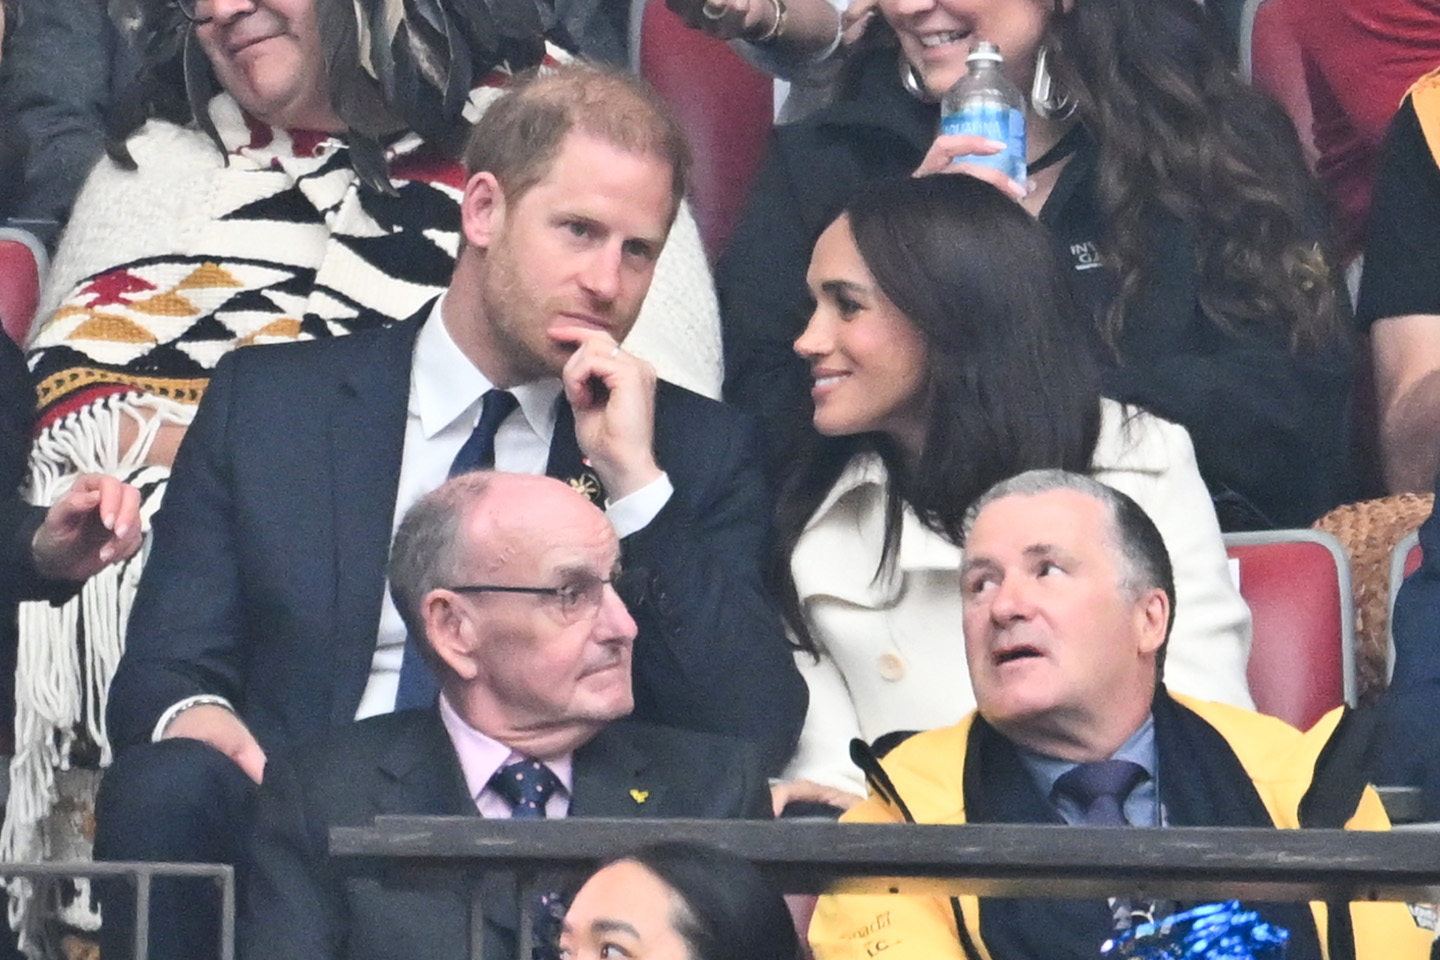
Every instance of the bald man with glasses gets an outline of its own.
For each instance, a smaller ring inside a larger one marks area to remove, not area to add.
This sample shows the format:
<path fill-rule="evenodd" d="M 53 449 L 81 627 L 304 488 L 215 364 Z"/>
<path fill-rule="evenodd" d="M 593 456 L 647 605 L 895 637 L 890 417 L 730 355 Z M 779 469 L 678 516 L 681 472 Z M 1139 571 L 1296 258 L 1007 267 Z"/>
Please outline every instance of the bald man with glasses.
<path fill-rule="evenodd" d="M 529 819 L 570 816 L 769 818 L 765 773 L 754 748 L 740 741 L 623 720 L 632 711 L 631 658 L 637 628 L 621 595 L 635 578 L 620 568 L 620 543 L 606 515 L 563 482 L 539 476 L 477 472 L 452 479 L 411 508 L 397 531 L 388 568 L 394 600 L 441 686 L 436 707 L 382 715 L 336 731 L 312 745 L 271 756 L 259 794 L 258 827 L 246 885 L 240 931 L 241 957 L 352 960 L 390 956 L 463 957 L 467 942 L 466 899 L 462 890 L 399 891 L 370 880 L 336 877 L 329 865 L 325 842 L 330 826 L 367 824 L 378 814 L 436 814 Z M 513 956 L 517 919 L 513 904 L 486 902 L 486 956 Z"/>

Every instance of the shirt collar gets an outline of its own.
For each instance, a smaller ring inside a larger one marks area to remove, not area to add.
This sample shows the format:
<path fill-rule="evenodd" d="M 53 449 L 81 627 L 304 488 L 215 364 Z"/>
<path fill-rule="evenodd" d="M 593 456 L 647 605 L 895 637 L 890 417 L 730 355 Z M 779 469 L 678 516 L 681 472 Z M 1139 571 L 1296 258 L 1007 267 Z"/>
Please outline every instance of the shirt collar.
<path fill-rule="evenodd" d="M 458 756 L 470 795 L 477 803 L 497 771 L 509 763 L 527 758 L 525 755 L 475 729 L 464 720 L 450 703 L 447 697 L 442 694 L 438 699 L 441 718 Z M 544 760 L 545 764 L 558 779 L 567 796 L 572 793 L 573 779 L 573 754 L 567 754 L 562 757 Z"/>
<path fill-rule="evenodd" d="M 410 413 L 419 417 L 423 436 L 428 440 L 460 419 L 467 419 L 472 424 L 477 416 L 480 399 L 494 385 L 461 350 L 448 332 L 442 316 L 443 293 L 436 300 L 416 339 L 412 366 Z M 548 378 L 510 388 L 530 428 L 548 444 L 552 440 L 562 385 L 558 378 Z"/>
<path fill-rule="evenodd" d="M 1120 747 L 1109 759 L 1121 759 L 1139 764 L 1149 775 L 1151 784 L 1155 781 L 1157 766 L 1155 733 L 1153 715 L 1147 715 L 1143 724 Z M 1016 744 L 1016 748 L 1022 761 L 1031 774 L 1042 795 L 1047 798 L 1051 796 L 1056 782 L 1060 777 L 1078 765 L 1073 761 L 1052 757 L 1029 750 Z"/>

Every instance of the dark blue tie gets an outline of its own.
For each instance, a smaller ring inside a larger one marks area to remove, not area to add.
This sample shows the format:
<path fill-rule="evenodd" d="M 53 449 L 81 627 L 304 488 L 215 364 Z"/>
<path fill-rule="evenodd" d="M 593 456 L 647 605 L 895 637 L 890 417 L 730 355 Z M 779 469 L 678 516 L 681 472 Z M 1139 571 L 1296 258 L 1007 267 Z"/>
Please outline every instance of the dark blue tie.
<path fill-rule="evenodd" d="M 512 806 L 511 819 L 543 819 L 547 817 L 546 806 L 548 800 L 561 786 L 559 779 L 548 766 L 536 759 L 525 759 L 508 764 L 495 773 L 489 783 L 490 787 Z M 566 904 L 561 895 L 554 892 L 541 892 L 536 897 L 533 908 L 532 929 L 534 947 L 531 960 L 545 960 L 554 955 Z"/>
<path fill-rule="evenodd" d="M 512 806 L 512 819 L 542 819 L 546 817 L 546 803 L 561 785 L 555 774 L 543 763 L 534 759 L 524 759 L 508 764 L 497 771 L 490 781 L 489 786 Z"/>
<path fill-rule="evenodd" d="M 491 389 L 484 394 L 480 416 L 472 433 L 455 457 L 447 475 L 451 477 L 478 469 L 488 469 L 493 467 L 495 459 L 494 441 L 501 424 L 518 407 L 518 401 L 514 395 L 505 390 Z"/>
<path fill-rule="evenodd" d="M 449 477 L 475 470 L 492 468 L 495 458 L 494 440 L 501 424 L 519 406 L 516 397 L 507 391 L 492 388 L 483 395 L 480 417 L 472 433 L 456 455 L 449 470 Z M 395 705 L 395 711 L 426 708 L 433 704 L 438 693 L 438 685 L 430 668 L 421 654 L 418 645 L 420 638 L 408 637 L 404 649 Z"/>
<path fill-rule="evenodd" d="M 1080 764 L 1059 777 L 1054 784 L 1054 793 L 1074 800 L 1082 811 L 1080 823 L 1084 825 L 1105 826 L 1127 826 L 1128 822 L 1123 813 L 1124 802 L 1134 788 L 1149 776 L 1144 767 L 1132 761 L 1114 759 L 1105 761 Z"/>

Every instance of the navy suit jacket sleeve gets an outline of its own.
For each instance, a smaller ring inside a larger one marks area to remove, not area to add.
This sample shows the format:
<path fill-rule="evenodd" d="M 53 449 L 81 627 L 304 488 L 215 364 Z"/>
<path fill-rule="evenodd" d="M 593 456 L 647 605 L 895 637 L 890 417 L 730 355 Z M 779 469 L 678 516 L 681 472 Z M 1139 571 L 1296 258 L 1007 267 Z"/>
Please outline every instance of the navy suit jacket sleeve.
<path fill-rule="evenodd" d="M 768 773 L 778 774 L 793 752 L 808 702 L 808 691 L 797 670 L 779 618 L 764 588 L 763 565 L 768 545 L 771 511 L 754 422 L 734 411 L 664 383 L 657 398 L 656 449 L 660 464 L 670 475 L 676 493 L 649 525 L 624 540 L 625 563 L 647 569 L 652 575 L 651 591 L 635 612 L 641 630 L 635 655 L 636 720 L 740 737 L 759 746 Z"/>
<path fill-rule="evenodd" d="M 112 684 L 106 719 L 117 747 L 148 741 L 161 713 L 181 699 L 203 693 L 222 695 L 243 711 L 240 665 L 243 626 L 239 546 L 233 542 L 232 505 L 224 449 L 230 427 L 233 365 L 227 356 L 218 367 L 177 455 L 165 499 L 152 524 L 152 547 L 128 625 L 127 647 Z"/>

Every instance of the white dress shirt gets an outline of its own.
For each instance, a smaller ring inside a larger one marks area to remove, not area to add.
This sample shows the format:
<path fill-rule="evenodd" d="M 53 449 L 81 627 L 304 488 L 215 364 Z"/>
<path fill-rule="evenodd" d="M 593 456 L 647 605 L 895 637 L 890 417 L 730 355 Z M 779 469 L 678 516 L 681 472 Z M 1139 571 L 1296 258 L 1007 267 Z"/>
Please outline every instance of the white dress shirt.
<path fill-rule="evenodd" d="M 447 479 L 450 465 L 478 422 L 483 395 L 494 386 L 457 347 L 447 330 L 441 314 L 442 295 L 416 339 L 404 445 L 391 534 L 412 505 Z M 495 441 L 495 470 L 542 475 L 546 470 L 562 386 L 557 378 L 511 387 L 520 408 L 500 425 Z M 387 583 L 371 673 L 355 719 L 391 712 L 394 708 L 406 630 L 389 592 Z M 647 486 L 607 506 L 607 515 L 621 538 L 644 528 L 664 507 L 674 490 L 664 473 Z"/>

